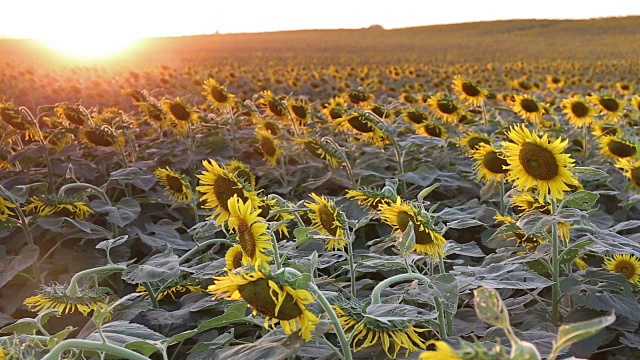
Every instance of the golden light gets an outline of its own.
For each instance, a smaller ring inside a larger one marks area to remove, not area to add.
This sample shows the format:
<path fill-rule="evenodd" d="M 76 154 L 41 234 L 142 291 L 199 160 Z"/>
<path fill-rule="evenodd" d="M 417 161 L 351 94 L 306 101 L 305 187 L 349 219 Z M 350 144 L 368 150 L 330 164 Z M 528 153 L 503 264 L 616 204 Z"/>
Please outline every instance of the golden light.
<path fill-rule="evenodd" d="M 129 48 L 139 40 L 134 37 L 121 34 L 101 34 L 88 32 L 77 34 L 52 34 L 45 36 L 41 36 L 39 39 L 44 45 L 64 55 L 76 58 L 82 60 L 90 60 L 112 56 L 122 52 Z"/>

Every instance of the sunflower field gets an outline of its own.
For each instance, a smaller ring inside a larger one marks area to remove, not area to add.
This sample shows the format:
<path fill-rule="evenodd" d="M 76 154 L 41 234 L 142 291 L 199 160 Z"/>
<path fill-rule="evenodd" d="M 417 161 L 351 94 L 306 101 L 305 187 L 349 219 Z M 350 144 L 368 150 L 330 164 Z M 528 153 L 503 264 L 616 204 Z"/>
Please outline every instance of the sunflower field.
<path fill-rule="evenodd" d="M 146 40 L 133 55 L 110 64 L 81 64 L 43 59 L 42 49 L 28 42 L 0 42 L 5 58 L 0 77 L 0 359 L 414 359 L 639 359 L 640 347 L 640 44 L 637 40 L 638 17 L 581 21 L 512 21 L 394 30 L 372 29 L 204 36 Z"/>

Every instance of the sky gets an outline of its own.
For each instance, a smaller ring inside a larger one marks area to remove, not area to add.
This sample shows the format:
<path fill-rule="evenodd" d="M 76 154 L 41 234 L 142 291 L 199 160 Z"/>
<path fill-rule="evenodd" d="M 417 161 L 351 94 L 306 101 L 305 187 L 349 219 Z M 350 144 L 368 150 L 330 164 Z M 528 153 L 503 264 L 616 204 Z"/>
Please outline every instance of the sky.
<path fill-rule="evenodd" d="M 516 4 L 515 0 L 381 0 L 368 1 L 332 0 L 311 1 L 297 0 L 123 0 L 1 0 L 0 5 L 3 15 L 0 21 L 0 37 L 36 39 L 62 53 L 80 58 L 95 58 L 112 54 L 132 46 L 139 38 L 223 33 L 261 32 L 306 29 L 364 28 L 374 25 L 381 25 L 387 29 L 440 24 L 513 19 L 578 19 L 617 16 L 640 15 L 640 0 L 608 0 L 596 3 L 589 0 L 537 0 Z"/>

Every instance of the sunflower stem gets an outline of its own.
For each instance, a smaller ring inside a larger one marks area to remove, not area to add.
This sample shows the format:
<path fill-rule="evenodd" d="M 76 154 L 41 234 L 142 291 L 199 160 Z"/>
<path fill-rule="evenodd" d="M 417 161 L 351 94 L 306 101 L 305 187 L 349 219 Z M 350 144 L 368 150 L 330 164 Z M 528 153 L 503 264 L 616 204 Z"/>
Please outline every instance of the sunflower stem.
<path fill-rule="evenodd" d="M 24 232 L 27 243 L 30 246 L 35 246 L 32 233 L 27 219 L 19 204 L 15 201 L 13 197 L 6 193 L 0 185 L 0 190 L 6 198 L 10 201 L 15 205 L 17 205 L 13 208 L 20 219 L 19 223 Z M 38 285 L 40 285 L 43 283 L 41 278 L 39 262 L 37 258 L 32 265 L 35 280 Z"/>
<path fill-rule="evenodd" d="M 500 214 L 504 215 L 505 213 L 505 204 L 504 200 L 505 192 L 505 185 L 503 180 L 500 180 L 499 183 L 499 188 L 500 192 L 499 194 Z"/>
<path fill-rule="evenodd" d="M 586 163 L 588 159 L 587 131 L 588 126 L 587 124 L 583 124 L 583 147 L 584 157 L 584 161 L 583 165 L 586 166 Z"/>
<path fill-rule="evenodd" d="M 441 309 L 444 314 L 444 318 L 443 319 L 445 322 L 446 326 L 446 330 L 445 335 L 448 334 L 453 334 L 453 318 L 452 314 L 448 312 L 443 308 Z M 446 270 L 444 262 L 444 256 L 439 256 L 438 258 L 439 268 L 440 274 L 446 274 Z M 439 312 L 439 316 L 441 315 Z"/>
<path fill-rule="evenodd" d="M 350 180 L 353 189 L 358 189 L 358 184 L 356 183 L 351 164 L 348 160 L 345 152 L 343 148 L 338 145 L 332 138 L 328 137 L 324 137 L 320 140 L 325 144 L 329 144 L 338 151 L 343 159 L 343 163 Z"/>
<path fill-rule="evenodd" d="M 487 126 L 488 124 L 488 122 L 486 114 L 485 100 L 483 99 L 481 103 L 481 107 L 483 120 L 484 126 Z"/>
<path fill-rule="evenodd" d="M 118 265 L 108 265 L 89 269 L 76 273 L 71 279 L 68 287 L 66 290 L 66 294 L 72 297 L 76 297 L 80 296 L 80 292 L 78 286 L 78 281 L 82 278 L 87 276 L 96 275 L 101 273 L 114 272 L 122 271 L 126 269 L 126 266 Z"/>
<path fill-rule="evenodd" d="M 272 232 L 270 236 L 270 237 L 272 244 L 274 258 L 275 268 L 276 266 L 276 271 L 278 271 L 282 268 L 282 264 L 279 252 L 277 240 L 275 235 L 276 234 Z"/>
<path fill-rule="evenodd" d="M 150 360 L 149 358 L 131 350 L 118 346 L 106 343 L 86 340 L 74 339 L 67 339 L 69 340 L 64 340 L 56 345 L 42 360 L 58 360 L 66 350 L 73 349 L 81 349 L 109 353 L 123 359 L 136 360 Z"/>
<path fill-rule="evenodd" d="M 411 273 L 409 274 L 401 274 L 393 276 L 387 279 L 382 281 L 377 285 L 374 288 L 371 295 L 371 304 L 381 304 L 381 292 L 387 287 L 394 283 L 403 281 L 412 280 L 420 280 L 430 284 L 429 279 L 423 275 L 416 273 Z"/>
<path fill-rule="evenodd" d="M 153 290 L 149 282 L 143 282 L 142 285 L 149 296 L 150 301 L 151 301 L 153 308 L 158 309 L 159 309 L 159 305 L 158 300 L 156 294 Z"/>
<path fill-rule="evenodd" d="M 232 105 L 228 103 L 227 108 L 227 112 L 229 117 L 230 123 L 230 127 L 232 138 L 232 150 L 235 155 L 236 147 L 235 126 L 235 118 L 233 112 Z"/>
<path fill-rule="evenodd" d="M 331 305 L 324 295 L 314 283 L 310 282 L 309 284 L 310 288 L 314 293 L 323 308 L 327 313 L 334 328 L 334 330 L 339 340 L 343 354 L 342 354 L 345 360 L 352 360 L 352 354 L 349 345 L 350 344 L 335 312 Z M 296 277 L 302 276 L 302 274 L 296 270 L 288 267 L 281 269 L 285 274 L 289 273 Z"/>
<path fill-rule="evenodd" d="M 198 244 L 193 248 L 179 258 L 178 262 L 181 264 L 183 263 L 194 254 L 201 250 L 202 249 L 212 244 L 216 244 L 227 243 L 229 242 L 225 239 L 211 239 Z"/>
<path fill-rule="evenodd" d="M 447 338 L 447 331 L 446 326 L 445 311 L 442 304 L 441 300 L 437 297 L 434 298 L 434 299 L 437 312 L 438 312 L 438 321 L 439 335 L 441 339 L 443 339 Z"/>
<path fill-rule="evenodd" d="M 349 235 L 349 237 L 347 240 L 348 254 L 348 258 L 350 273 L 350 283 L 351 295 L 353 299 L 356 299 L 356 292 L 355 271 L 354 256 L 352 243 L 353 239 L 353 235 Z"/>
<path fill-rule="evenodd" d="M 556 222 L 554 222 L 551 227 L 552 231 L 551 237 L 552 245 L 551 263 L 552 267 L 552 300 L 551 304 L 552 308 L 551 320 L 553 325 L 557 327 L 559 320 L 559 301 L 561 296 L 559 282 L 560 265 L 559 248 L 558 226 Z M 552 215 L 555 215 L 557 211 L 557 205 L 555 199 L 551 198 Z"/>
<path fill-rule="evenodd" d="M 107 203 L 109 207 L 112 207 L 112 204 L 109 198 L 106 194 L 105 191 L 93 185 L 86 183 L 70 183 L 72 184 L 67 184 L 61 187 L 59 191 L 59 195 L 64 196 L 64 193 L 68 190 L 77 188 L 82 189 L 91 190 L 100 197 L 103 201 Z M 116 238 L 118 233 L 118 229 L 116 224 L 110 221 L 112 232 L 113 238 Z"/>
<path fill-rule="evenodd" d="M 39 135 L 38 139 L 41 144 L 47 148 L 44 154 L 48 179 L 49 190 L 54 189 L 53 176 L 51 165 L 51 161 L 49 155 L 49 147 L 48 142 L 45 142 L 43 134 L 39 126 L 38 121 L 32 114 L 28 108 L 24 107 L 20 107 L 19 111 L 27 115 L 30 119 L 35 125 Z"/>

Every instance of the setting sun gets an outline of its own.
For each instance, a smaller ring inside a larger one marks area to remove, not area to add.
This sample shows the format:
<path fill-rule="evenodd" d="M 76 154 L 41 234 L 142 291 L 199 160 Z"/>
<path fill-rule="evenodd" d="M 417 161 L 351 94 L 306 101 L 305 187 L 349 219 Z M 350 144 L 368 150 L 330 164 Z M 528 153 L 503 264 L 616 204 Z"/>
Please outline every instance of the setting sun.
<path fill-rule="evenodd" d="M 65 55 L 84 60 L 96 59 L 117 54 L 133 46 L 139 40 L 134 37 L 116 36 L 104 34 L 77 34 L 73 36 L 57 35 L 44 36 L 37 39 L 48 47 Z"/>

